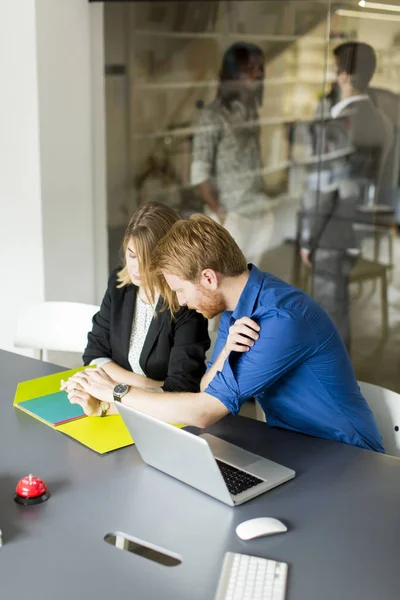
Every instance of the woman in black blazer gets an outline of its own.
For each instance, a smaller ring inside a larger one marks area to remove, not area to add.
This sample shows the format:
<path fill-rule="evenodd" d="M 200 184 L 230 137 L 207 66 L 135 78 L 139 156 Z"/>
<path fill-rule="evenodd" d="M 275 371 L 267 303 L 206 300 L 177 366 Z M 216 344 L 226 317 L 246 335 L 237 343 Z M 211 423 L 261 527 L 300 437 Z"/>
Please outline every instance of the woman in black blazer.
<path fill-rule="evenodd" d="M 94 316 L 92 330 L 88 335 L 88 344 L 83 355 L 84 364 L 98 364 L 117 384 L 122 382 L 136 387 L 149 388 L 178 392 L 199 392 L 200 381 L 205 371 L 205 353 L 210 345 L 207 320 L 201 315 L 185 307 L 179 308 L 176 297 L 164 281 L 160 281 L 149 269 L 151 253 L 155 246 L 179 218 L 177 213 L 165 205 L 153 202 L 142 205 L 134 214 L 127 228 L 124 239 L 125 265 L 120 269 L 116 269 L 110 276 L 107 289 L 99 312 Z M 173 317 L 167 305 L 172 303 L 176 310 Z"/>

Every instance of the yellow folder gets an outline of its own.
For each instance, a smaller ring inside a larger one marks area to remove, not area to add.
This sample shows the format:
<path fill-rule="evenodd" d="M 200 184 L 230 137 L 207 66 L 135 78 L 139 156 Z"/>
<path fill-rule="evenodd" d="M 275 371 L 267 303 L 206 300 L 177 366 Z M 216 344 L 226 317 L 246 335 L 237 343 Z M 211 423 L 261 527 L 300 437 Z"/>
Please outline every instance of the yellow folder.
<path fill-rule="evenodd" d="M 133 440 L 120 415 L 111 415 L 104 418 L 94 417 L 88 417 L 73 421 L 56 427 L 57 430 L 66 434 L 95 451 L 102 454 L 134 444 Z"/>
<path fill-rule="evenodd" d="M 30 415 L 56 430 L 62 432 L 98 453 L 103 454 L 133 444 L 133 440 L 122 419 L 119 415 L 114 415 L 103 418 L 85 416 L 60 425 L 52 425 L 30 412 Z M 61 380 L 65 381 L 76 373 L 90 367 L 82 367 L 19 383 L 16 392 L 13 405 L 27 413 L 24 407 L 24 402 L 39 397 L 49 395 L 49 397 L 60 390 Z"/>

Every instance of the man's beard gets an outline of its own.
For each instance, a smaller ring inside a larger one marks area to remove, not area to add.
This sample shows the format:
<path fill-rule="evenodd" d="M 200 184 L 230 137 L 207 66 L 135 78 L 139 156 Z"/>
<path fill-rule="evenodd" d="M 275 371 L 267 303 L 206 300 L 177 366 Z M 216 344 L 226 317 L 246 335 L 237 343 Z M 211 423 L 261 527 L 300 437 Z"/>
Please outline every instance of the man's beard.
<path fill-rule="evenodd" d="M 221 293 L 222 292 L 216 291 L 212 292 L 212 291 L 205 290 L 201 287 L 198 287 L 201 297 L 197 306 L 196 305 L 196 310 L 202 313 L 205 318 L 211 319 L 223 312 L 226 309 L 225 302 Z"/>

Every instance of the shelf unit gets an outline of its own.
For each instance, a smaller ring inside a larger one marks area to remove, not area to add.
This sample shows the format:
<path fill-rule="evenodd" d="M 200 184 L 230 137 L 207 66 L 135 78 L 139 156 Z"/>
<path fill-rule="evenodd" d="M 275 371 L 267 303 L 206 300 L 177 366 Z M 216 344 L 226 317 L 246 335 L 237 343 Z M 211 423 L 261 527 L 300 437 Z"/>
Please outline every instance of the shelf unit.
<path fill-rule="evenodd" d="M 263 129 L 262 147 L 268 156 L 261 174 L 268 177 L 289 178 L 285 174 L 293 165 L 293 161 L 287 159 L 285 127 L 307 115 L 298 108 L 304 95 L 317 100 L 318 92 L 323 87 L 323 71 L 321 65 L 321 76 L 301 76 L 297 68 L 295 47 L 300 42 L 302 51 L 305 47 L 323 58 L 326 41 L 324 28 L 313 30 L 305 39 L 303 35 L 290 35 L 291 31 L 296 31 L 294 19 L 272 25 L 268 21 L 265 33 L 251 31 L 250 21 L 256 18 L 254 30 L 263 30 L 254 14 L 255 8 L 249 8 L 249 20 L 245 11 L 237 21 L 230 13 L 229 3 L 219 2 L 217 21 L 213 23 L 214 30 L 196 31 L 187 26 L 182 30 L 176 30 L 176 17 L 166 18 L 164 22 L 150 23 L 133 2 L 126 10 L 124 22 L 126 35 L 125 46 L 126 63 L 109 76 L 125 78 L 127 94 L 126 102 L 131 111 L 126 129 L 130 131 L 127 146 L 127 170 L 128 202 L 134 205 L 137 192 L 132 184 L 136 179 L 135 174 L 146 171 L 146 157 L 157 151 L 164 157 L 174 152 L 179 153 L 200 128 L 193 125 L 187 126 L 182 123 L 196 121 L 200 111 L 195 108 L 196 96 L 206 104 L 211 101 L 218 84 L 216 77 L 224 50 L 235 41 L 244 39 L 260 45 L 268 53 L 273 47 L 286 52 L 283 59 L 274 55 L 271 63 L 266 66 L 265 91 L 271 90 L 257 124 Z M 185 175 L 178 178 L 183 180 L 182 186 L 173 184 L 165 186 L 165 194 L 193 189 Z M 291 109 L 288 99 L 298 98 L 295 114 Z M 282 27 L 283 34 L 270 32 L 272 27 Z M 193 56 L 198 67 L 193 70 L 189 66 Z M 319 63 L 318 57 L 313 63 L 314 69 Z M 242 27 L 249 32 L 232 30 Z M 171 109 L 175 102 L 178 108 L 175 112 Z M 236 3 L 238 10 L 244 9 L 240 3 Z M 283 98 L 282 102 L 275 102 L 276 97 Z M 202 55 L 207 58 L 202 66 Z"/>
<path fill-rule="evenodd" d="M 179 32 L 160 30 L 149 30 L 133 29 L 132 33 L 134 36 L 157 37 L 171 38 L 180 39 L 184 38 L 199 39 L 220 39 L 222 33 L 216 32 L 193 32 L 185 31 Z M 233 32 L 227 32 L 225 35 L 233 40 L 236 39 L 254 41 L 280 42 L 284 43 L 289 42 L 294 42 L 303 38 L 303 36 L 297 35 L 284 35 L 243 33 Z M 327 39 L 316 36 L 309 36 L 309 43 L 316 44 L 325 44 Z"/>
<path fill-rule="evenodd" d="M 134 139 L 156 139 L 180 137 L 190 137 L 197 133 L 204 131 L 208 131 L 209 127 L 189 126 L 187 127 L 181 127 L 154 132 L 151 131 L 134 134 Z M 266 126 L 287 125 L 295 123 L 302 125 L 315 122 L 313 119 L 300 119 L 293 115 L 294 116 L 281 117 L 261 118 L 256 121 L 249 121 L 245 125 L 241 124 L 236 126 L 232 126 L 232 129 L 238 128 L 242 129 L 246 127 L 254 127 L 256 124 L 262 127 Z"/>
<path fill-rule="evenodd" d="M 290 160 L 283 161 L 278 164 L 251 171 L 253 174 L 264 175 L 268 175 L 291 168 L 303 168 L 308 166 L 336 160 L 350 155 L 354 150 L 350 147 L 336 151 L 327 153 L 317 156 L 312 156 L 299 159 L 294 158 Z M 176 185 L 168 186 L 168 192 L 178 192 L 181 190 L 190 190 L 194 188 L 191 184 L 185 184 L 181 185 Z M 276 199 L 271 199 L 271 207 L 276 206 L 283 197 L 287 198 L 287 195 L 283 195 Z M 160 194 L 159 189 L 153 193 L 156 194 Z M 243 175 L 247 173 L 246 171 Z"/>
<path fill-rule="evenodd" d="M 170 82 L 166 81 L 162 82 L 139 82 L 135 84 L 134 91 L 149 90 L 154 90 L 185 89 L 209 87 L 217 87 L 219 82 L 216 80 L 204 80 L 200 81 L 186 82 L 184 81 L 180 82 L 174 81 Z M 291 77 L 277 77 L 275 78 L 268 78 L 264 80 L 269 87 L 274 86 L 279 86 L 303 84 L 310 85 L 321 85 L 321 78 L 307 78 L 303 77 L 299 78 Z"/>
<path fill-rule="evenodd" d="M 217 32 L 191 32 L 187 31 L 179 32 L 160 30 L 148 30 L 132 29 L 132 36 L 158 37 L 180 39 L 184 39 L 188 38 L 193 39 L 219 39 L 221 35 Z"/>

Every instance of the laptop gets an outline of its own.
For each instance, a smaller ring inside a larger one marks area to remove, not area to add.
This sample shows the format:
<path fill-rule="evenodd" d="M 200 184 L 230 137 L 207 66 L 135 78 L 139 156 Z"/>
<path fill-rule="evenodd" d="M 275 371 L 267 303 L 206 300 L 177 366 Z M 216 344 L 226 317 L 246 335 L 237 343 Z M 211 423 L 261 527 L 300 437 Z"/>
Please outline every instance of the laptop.
<path fill-rule="evenodd" d="M 134 440 L 139 453 L 145 463 L 231 506 L 237 506 L 295 477 L 294 471 L 262 457 L 244 450 L 215 436 L 206 433 L 198 436 L 152 417 L 120 403 L 115 404 Z"/>

